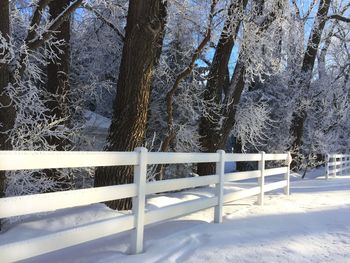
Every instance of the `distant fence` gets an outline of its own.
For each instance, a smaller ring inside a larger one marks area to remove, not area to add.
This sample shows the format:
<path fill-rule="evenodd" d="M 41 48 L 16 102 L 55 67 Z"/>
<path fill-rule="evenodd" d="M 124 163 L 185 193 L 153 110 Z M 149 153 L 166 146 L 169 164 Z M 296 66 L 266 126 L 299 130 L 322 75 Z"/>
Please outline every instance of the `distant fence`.
<path fill-rule="evenodd" d="M 143 251 L 143 240 L 144 226 L 150 224 L 182 216 L 211 207 L 215 207 L 214 220 L 215 224 L 222 222 L 222 216 L 223 204 L 248 197 L 258 195 L 258 204 L 263 205 L 265 192 L 283 188 L 285 194 L 289 195 L 290 167 L 291 157 L 289 153 L 281 154 L 267 154 L 263 152 L 256 154 L 228 154 L 221 150 L 216 153 L 171 153 L 149 152 L 144 148 L 138 148 L 133 152 L 52 152 L 18 151 L 0 151 L 0 170 L 15 170 L 90 167 L 134 165 L 134 183 L 128 184 L 58 192 L 4 198 L 0 199 L 0 218 L 4 218 L 57 210 L 107 201 L 133 197 L 133 205 L 132 214 L 119 216 L 47 235 L 12 243 L 5 244 L 0 246 L 1 262 L 11 262 L 29 258 L 97 239 L 132 229 L 131 253 L 139 253 Z M 147 165 L 162 164 L 195 163 L 207 163 L 216 162 L 216 174 L 204 176 L 150 182 L 146 183 Z M 146 195 L 208 185 L 215 185 L 215 196 L 188 201 L 145 212 Z M 251 178 L 258 178 L 258 186 L 224 195 L 224 182 L 238 181 Z M 256 161 L 260 164 L 258 170 L 230 173 L 224 173 L 224 162 L 242 162 L 244 161 Z M 265 169 L 265 162 L 273 160 L 278 160 L 284 163 L 283 167 Z M 283 180 L 271 183 L 265 185 L 265 177 L 278 174 L 283 174 Z"/>
<path fill-rule="evenodd" d="M 342 175 L 346 172 L 350 172 L 350 155 L 348 154 L 327 154 L 326 161 L 326 180 L 330 177 L 335 177 L 338 175 Z"/>

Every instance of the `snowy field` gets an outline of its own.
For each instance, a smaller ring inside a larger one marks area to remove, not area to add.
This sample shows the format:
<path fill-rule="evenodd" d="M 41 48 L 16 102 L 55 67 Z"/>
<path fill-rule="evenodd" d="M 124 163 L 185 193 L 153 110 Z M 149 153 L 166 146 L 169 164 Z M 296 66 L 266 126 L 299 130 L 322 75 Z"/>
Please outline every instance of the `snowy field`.
<path fill-rule="evenodd" d="M 350 262 L 350 176 L 343 176 L 326 181 L 321 175 L 324 170 L 318 170 L 307 175 L 307 179 L 301 180 L 297 174 L 293 176 L 291 186 L 292 195 L 288 197 L 278 190 L 265 196 L 265 206 L 260 207 L 255 204 L 257 198 L 254 197 L 224 205 L 224 219 L 222 224 L 211 223 L 213 219 L 213 209 L 204 210 L 178 219 L 146 227 L 145 232 L 145 253 L 138 255 L 128 255 L 130 231 L 28 260 L 24 262 L 171 262 Z M 99 220 L 116 216 L 116 213 L 110 210 L 100 203 L 86 207 L 82 207 L 29 218 L 20 224 L 16 224 L 0 235 L 0 244 L 7 243 L 49 233 Z M 205 196 L 212 196 L 212 188 L 200 188 L 183 192 L 153 196 L 149 198 L 147 209 L 152 209 Z M 229 185 L 225 191 L 231 191 L 256 185 L 256 181 L 247 181 L 240 184 Z"/>

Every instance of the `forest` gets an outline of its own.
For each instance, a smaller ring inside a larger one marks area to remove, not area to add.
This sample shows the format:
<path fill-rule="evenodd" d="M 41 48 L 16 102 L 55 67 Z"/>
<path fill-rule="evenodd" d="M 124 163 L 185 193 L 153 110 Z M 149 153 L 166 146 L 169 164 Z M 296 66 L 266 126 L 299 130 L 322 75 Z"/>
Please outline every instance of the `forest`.
<path fill-rule="evenodd" d="M 270 153 L 291 151 L 293 158 L 292 168 L 301 172 L 324 163 L 325 153 L 349 153 L 350 146 L 350 0 L 109 0 L 0 0 L 0 150 L 63 151 L 132 151 L 137 147 L 144 146 L 150 151 L 173 152 L 215 152 L 219 149 L 237 153 L 252 153 L 262 151 Z M 87 187 L 129 183 L 133 181 L 132 166 L 76 170 L 68 169 L 0 172 L 0 197 L 57 191 Z M 196 165 L 149 166 L 148 180 L 161 180 L 167 178 L 215 174 L 215 166 L 205 163 Z M 109 207 L 122 210 L 131 208 L 131 198 L 108 202 Z M 237 169 L 243 170 L 251 167 L 237 165 Z"/>

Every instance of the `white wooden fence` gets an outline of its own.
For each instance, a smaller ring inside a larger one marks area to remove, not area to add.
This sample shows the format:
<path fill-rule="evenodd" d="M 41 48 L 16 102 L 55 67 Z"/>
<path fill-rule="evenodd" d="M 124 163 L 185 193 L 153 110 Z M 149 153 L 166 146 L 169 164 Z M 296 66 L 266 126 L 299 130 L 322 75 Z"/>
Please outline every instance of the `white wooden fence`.
<path fill-rule="evenodd" d="M 0 170 L 16 170 L 62 168 L 89 167 L 130 165 L 134 166 L 134 183 L 130 184 L 101 187 L 87 189 L 66 191 L 5 198 L 0 199 L 0 218 L 5 218 L 85 205 L 124 198 L 133 198 L 133 209 L 132 214 L 119 216 L 51 234 L 17 242 L 0 245 L 0 262 L 12 262 L 40 255 L 118 233 L 132 229 L 131 253 L 139 253 L 143 251 L 143 238 L 144 226 L 150 224 L 178 217 L 215 206 L 214 223 L 222 223 L 222 216 L 223 204 L 251 196 L 258 195 L 258 204 L 263 205 L 265 192 L 283 188 L 285 194 L 289 195 L 289 182 L 291 157 L 289 153 L 281 154 L 267 154 L 263 152 L 256 154 L 228 154 L 221 150 L 216 153 L 169 153 L 149 152 L 144 148 L 138 148 L 133 152 L 57 152 L 11 151 L 0 151 Z M 152 182 L 146 182 L 147 165 L 160 164 L 216 162 L 216 174 L 191 178 L 175 179 Z M 164 192 L 208 185 L 216 185 L 216 192 L 215 196 L 181 203 L 145 212 L 145 200 L 147 195 Z M 259 170 L 230 173 L 224 173 L 224 162 L 239 162 L 242 161 L 259 161 Z M 224 194 L 224 182 L 238 181 L 251 178 L 258 178 L 259 186 L 231 193 Z M 278 168 L 265 169 L 265 161 L 280 160 L 284 165 Z M 265 177 L 278 174 L 283 174 L 283 180 L 276 182 L 265 184 Z"/>
<path fill-rule="evenodd" d="M 335 177 L 338 175 L 342 176 L 343 174 L 348 173 L 350 174 L 350 154 L 327 154 L 326 159 L 326 180 L 330 177 Z"/>

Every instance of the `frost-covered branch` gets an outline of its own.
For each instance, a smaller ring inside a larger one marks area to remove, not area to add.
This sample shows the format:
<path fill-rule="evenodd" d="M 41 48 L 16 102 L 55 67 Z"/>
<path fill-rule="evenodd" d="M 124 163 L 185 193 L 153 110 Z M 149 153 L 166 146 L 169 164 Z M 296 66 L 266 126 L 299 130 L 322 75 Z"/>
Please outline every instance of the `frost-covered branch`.
<path fill-rule="evenodd" d="M 103 16 L 103 15 L 90 5 L 88 4 L 84 4 L 83 7 L 88 10 L 94 13 L 96 16 L 98 18 L 115 31 L 117 34 L 121 39 L 123 42 L 125 39 L 125 38 L 124 34 L 120 31 L 118 27 L 113 24 L 113 23 Z"/>

